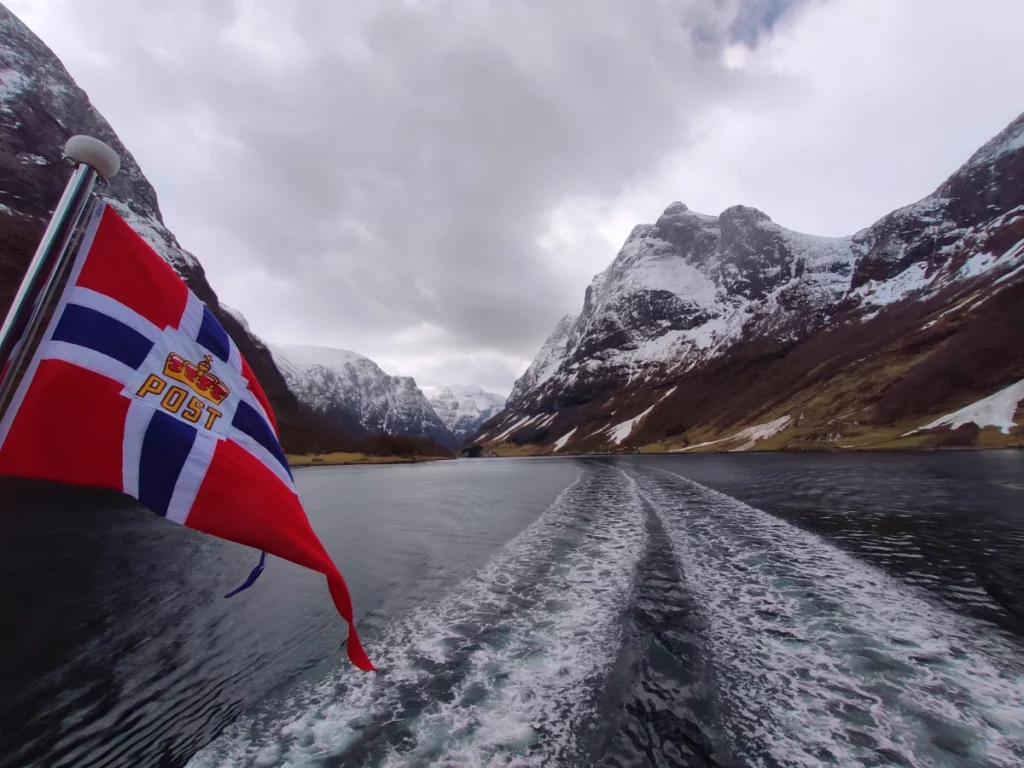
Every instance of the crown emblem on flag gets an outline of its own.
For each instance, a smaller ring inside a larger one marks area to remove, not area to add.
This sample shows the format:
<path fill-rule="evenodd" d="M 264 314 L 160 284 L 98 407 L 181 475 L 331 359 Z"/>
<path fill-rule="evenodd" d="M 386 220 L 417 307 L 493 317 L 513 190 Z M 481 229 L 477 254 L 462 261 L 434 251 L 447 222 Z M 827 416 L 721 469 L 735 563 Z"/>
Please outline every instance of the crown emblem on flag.
<path fill-rule="evenodd" d="M 164 374 L 169 378 L 184 384 L 201 396 L 218 405 L 224 401 L 230 394 L 229 388 L 215 375 L 211 373 L 212 363 L 211 355 L 205 355 L 202 361 L 197 364 L 191 362 L 176 353 L 172 352 L 167 357 L 164 368 Z"/>

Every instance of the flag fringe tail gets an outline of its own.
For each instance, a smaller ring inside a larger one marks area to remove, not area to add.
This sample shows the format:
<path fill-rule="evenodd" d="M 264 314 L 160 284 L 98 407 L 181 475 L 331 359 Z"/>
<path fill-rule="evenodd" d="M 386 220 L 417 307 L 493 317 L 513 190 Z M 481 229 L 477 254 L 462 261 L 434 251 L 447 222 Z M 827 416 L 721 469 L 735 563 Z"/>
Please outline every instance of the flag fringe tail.
<path fill-rule="evenodd" d="M 358 636 L 353 616 L 352 602 L 346 585 L 339 573 L 335 569 L 332 573 L 326 574 L 330 593 L 337 609 L 341 615 L 348 623 L 347 653 L 351 662 L 360 670 L 375 672 L 376 670 L 365 651 Z"/>
<path fill-rule="evenodd" d="M 251 587 L 264 570 L 267 552 L 263 551 L 261 555 L 259 563 L 251 572 L 245 581 L 239 586 L 225 595 L 224 598 L 230 598 Z"/>

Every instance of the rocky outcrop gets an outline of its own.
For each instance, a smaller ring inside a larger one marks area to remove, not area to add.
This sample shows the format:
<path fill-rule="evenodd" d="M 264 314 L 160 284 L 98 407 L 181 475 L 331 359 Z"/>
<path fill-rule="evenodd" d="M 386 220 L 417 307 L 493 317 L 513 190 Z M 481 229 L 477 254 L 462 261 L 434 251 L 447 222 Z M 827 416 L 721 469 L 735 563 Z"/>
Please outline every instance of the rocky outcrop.
<path fill-rule="evenodd" d="M 457 446 L 460 442 L 440 419 L 412 377 L 390 376 L 370 359 L 351 351 L 315 346 L 295 346 L 273 345 L 273 356 L 289 385 L 302 404 L 340 429 L 365 435 L 384 434 L 427 439 L 449 449 Z"/>
<path fill-rule="evenodd" d="M 563 319 L 514 388 L 505 413 L 487 423 L 474 441 L 490 450 L 533 453 L 560 450 L 686 449 L 702 442 L 709 449 L 764 447 L 926 447 L 964 440 L 913 429 L 1024 378 L 1024 353 L 1017 340 L 1024 320 L 1019 298 L 1024 290 L 1024 114 L 978 151 L 932 195 L 885 217 L 849 238 L 807 236 L 784 228 L 756 209 L 736 205 L 713 217 L 674 202 L 653 225 L 636 226 L 612 264 L 591 282 L 580 315 Z M 1023 437 L 1018 428 L 994 437 L 980 425 L 970 444 L 1012 444 Z"/>

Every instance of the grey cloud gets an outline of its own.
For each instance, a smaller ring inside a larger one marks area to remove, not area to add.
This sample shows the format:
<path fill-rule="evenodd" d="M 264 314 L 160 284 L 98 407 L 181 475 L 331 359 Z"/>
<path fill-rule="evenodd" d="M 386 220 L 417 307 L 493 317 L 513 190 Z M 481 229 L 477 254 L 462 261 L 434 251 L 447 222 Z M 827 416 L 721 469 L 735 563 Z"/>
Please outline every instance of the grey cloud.
<path fill-rule="evenodd" d="M 788 4 L 775 0 L 728 0 L 524 2 L 412 2 L 194 3 L 183 0 L 109 3 L 75 1 L 64 9 L 105 59 L 91 79 L 101 87 L 97 100 L 157 185 L 170 224 L 216 277 L 257 263 L 293 302 L 288 306 L 252 303 L 231 294 L 259 332 L 272 337 L 282 317 L 320 338 L 374 357 L 405 330 L 424 323 L 441 330 L 427 348 L 440 362 L 430 375 L 443 379 L 445 357 L 468 350 L 529 359 L 555 319 L 579 304 L 578 286 L 566 286 L 537 246 L 549 211 L 569 195 L 612 197 L 686 143 L 690 121 L 710 106 L 771 85 L 722 66 L 720 48 L 737 39 L 751 41 L 776 21 Z M 189 236 L 221 229 L 220 237 Z"/>

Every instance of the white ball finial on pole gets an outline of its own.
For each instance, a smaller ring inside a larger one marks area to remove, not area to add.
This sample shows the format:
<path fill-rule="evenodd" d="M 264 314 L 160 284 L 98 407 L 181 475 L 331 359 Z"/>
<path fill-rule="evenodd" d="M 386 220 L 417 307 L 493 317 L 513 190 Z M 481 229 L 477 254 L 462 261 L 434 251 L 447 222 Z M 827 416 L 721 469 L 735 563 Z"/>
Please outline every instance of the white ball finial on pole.
<path fill-rule="evenodd" d="M 72 161 L 76 167 L 38 245 L 28 269 L 0 327 L 0 415 L 9 401 L 21 369 L 28 359 L 33 341 L 40 330 L 47 311 L 58 292 L 62 275 L 72 259 L 70 245 L 91 201 L 91 192 L 98 176 L 109 180 L 119 171 L 120 160 L 116 152 L 106 144 L 93 137 L 79 135 L 68 139 L 63 155 Z"/>
<path fill-rule="evenodd" d="M 118 173 L 120 166 L 120 160 L 116 152 L 105 143 L 91 136 L 77 135 L 70 138 L 66 144 L 63 155 L 76 163 L 89 165 L 103 178 L 108 180 Z"/>

